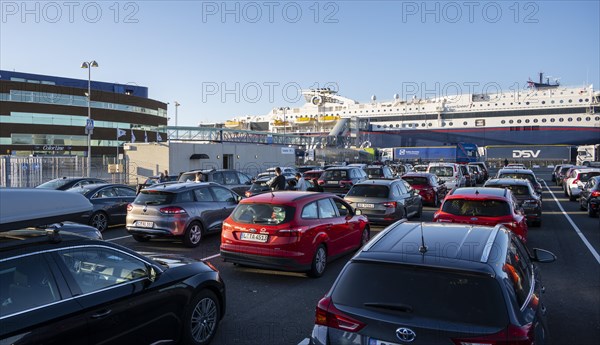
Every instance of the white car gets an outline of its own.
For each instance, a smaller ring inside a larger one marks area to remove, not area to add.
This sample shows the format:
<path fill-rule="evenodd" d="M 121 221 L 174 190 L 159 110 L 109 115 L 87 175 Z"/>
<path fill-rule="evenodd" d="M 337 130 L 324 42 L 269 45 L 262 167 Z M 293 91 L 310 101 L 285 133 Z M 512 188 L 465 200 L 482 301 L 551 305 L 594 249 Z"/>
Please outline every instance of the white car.
<path fill-rule="evenodd" d="M 465 168 L 458 164 L 454 163 L 429 163 L 427 170 L 427 173 L 431 173 L 436 175 L 439 179 L 443 181 L 446 187 L 450 190 L 454 188 L 465 187 L 466 185 L 466 179 L 464 175 L 464 170 Z"/>
<path fill-rule="evenodd" d="M 565 177 L 564 182 L 565 190 L 565 196 L 568 196 L 570 201 L 574 201 L 579 195 L 583 187 L 590 177 L 600 175 L 600 168 L 579 168 L 577 169 L 572 169 L 569 175 Z"/>

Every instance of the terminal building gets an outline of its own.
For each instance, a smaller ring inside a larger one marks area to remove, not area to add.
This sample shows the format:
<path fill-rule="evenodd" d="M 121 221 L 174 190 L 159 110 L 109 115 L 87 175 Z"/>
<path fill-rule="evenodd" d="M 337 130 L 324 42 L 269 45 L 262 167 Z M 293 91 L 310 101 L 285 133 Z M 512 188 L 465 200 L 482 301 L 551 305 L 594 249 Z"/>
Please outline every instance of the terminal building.
<path fill-rule="evenodd" d="M 86 156 L 88 144 L 86 130 L 88 115 L 88 80 L 66 78 L 0 70 L 0 155 L 26 156 L 57 155 Z M 166 103 L 148 98 L 148 88 L 142 86 L 91 81 L 91 91 L 90 106 L 93 123 L 93 132 L 91 136 L 91 154 L 93 158 L 104 157 L 114 157 L 123 153 L 123 144 L 127 142 L 167 142 L 166 128 L 168 120 Z"/>

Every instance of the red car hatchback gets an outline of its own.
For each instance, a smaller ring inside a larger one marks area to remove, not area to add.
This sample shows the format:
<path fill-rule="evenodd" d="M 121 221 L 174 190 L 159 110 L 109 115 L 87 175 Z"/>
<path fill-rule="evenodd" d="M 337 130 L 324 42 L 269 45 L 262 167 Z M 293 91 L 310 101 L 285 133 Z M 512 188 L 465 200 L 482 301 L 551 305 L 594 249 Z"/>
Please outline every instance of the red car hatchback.
<path fill-rule="evenodd" d="M 438 222 L 469 223 L 467 224 L 494 226 L 498 224 L 503 224 L 525 243 L 527 238 L 527 229 L 526 217 L 523 212 L 519 207 L 517 201 L 509 189 L 505 189 L 486 187 L 475 187 L 471 188 L 458 188 L 448 194 L 439 210 L 434 213 L 433 221 Z"/>
<path fill-rule="evenodd" d="M 421 196 L 424 204 L 429 204 L 435 207 L 438 207 L 441 200 L 443 200 L 448 191 L 448 190 L 443 181 L 433 174 L 427 173 L 412 172 L 402 175 L 402 179 L 411 185 L 412 188 L 417 190 Z"/>
<path fill-rule="evenodd" d="M 261 194 L 241 201 L 233 212 L 223 223 L 220 254 L 224 261 L 262 268 L 304 272 L 313 277 L 320 277 L 325 269 L 328 259 L 337 257 L 361 247 L 370 238 L 370 230 L 367 218 L 354 211 L 352 207 L 342 199 L 332 194 L 308 192 L 284 192 L 278 192 Z"/>

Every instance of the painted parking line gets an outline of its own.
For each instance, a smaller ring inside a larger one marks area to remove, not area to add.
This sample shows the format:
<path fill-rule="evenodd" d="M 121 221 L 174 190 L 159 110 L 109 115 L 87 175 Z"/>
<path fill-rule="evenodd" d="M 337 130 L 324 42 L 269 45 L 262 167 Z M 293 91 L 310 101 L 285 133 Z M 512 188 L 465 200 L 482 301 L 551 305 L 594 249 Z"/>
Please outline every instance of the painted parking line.
<path fill-rule="evenodd" d="M 300 343 L 297 344 L 300 345 L 309 345 L 310 343 L 310 339 L 308 338 L 303 339 Z"/>
<path fill-rule="evenodd" d="M 127 238 L 131 238 L 131 235 L 127 235 L 129 236 L 125 236 L 114 238 L 104 240 L 108 242 L 115 241 Z"/>
<path fill-rule="evenodd" d="M 576 233 L 577 233 L 588 249 L 592 254 L 598 263 L 600 264 L 600 256 L 590 243 L 585 236 L 564 209 L 554 194 L 544 180 L 544 184 L 548 190 L 561 211 L 561 212 L 566 218 L 572 226 Z"/>
<path fill-rule="evenodd" d="M 212 259 L 220 256 L 220 254 L 218 253 L 211 256 L 200 259 L 203 261 Z"/>

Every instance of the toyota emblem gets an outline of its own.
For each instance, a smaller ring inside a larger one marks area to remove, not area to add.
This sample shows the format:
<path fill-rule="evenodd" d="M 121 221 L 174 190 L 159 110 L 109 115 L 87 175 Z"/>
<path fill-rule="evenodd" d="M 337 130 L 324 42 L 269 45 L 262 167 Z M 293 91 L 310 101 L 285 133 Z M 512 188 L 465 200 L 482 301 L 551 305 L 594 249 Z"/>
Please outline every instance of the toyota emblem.
<path fill-rule="evenodd" d="M 410 342 L 414 341 L 416 337 L 416 333 L 410 329 L 408 328 L 398 328 L 396 331 L 396 335 L 398 339 L 404 342 Z"/>

